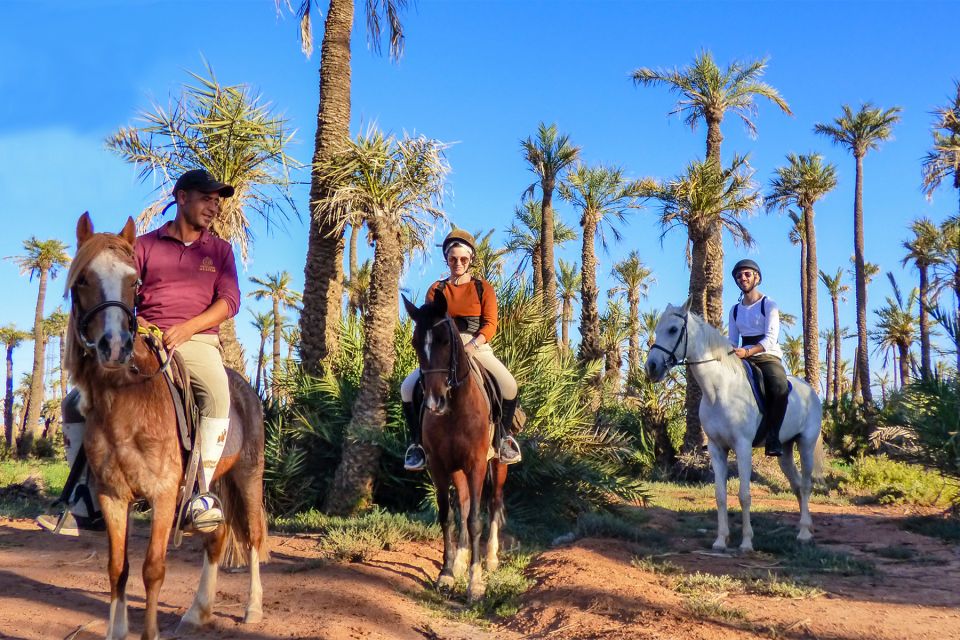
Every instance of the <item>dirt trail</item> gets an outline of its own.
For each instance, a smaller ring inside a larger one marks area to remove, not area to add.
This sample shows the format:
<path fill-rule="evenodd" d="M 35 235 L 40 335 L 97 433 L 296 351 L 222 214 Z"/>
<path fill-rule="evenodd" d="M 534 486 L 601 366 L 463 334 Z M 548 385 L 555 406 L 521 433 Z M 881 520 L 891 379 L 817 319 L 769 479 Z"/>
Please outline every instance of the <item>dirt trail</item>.
<path fill-rule="evenodd" d="M 215 627 L 189 637 L 205 639 L 272 640 L 282 638 L 346 639 L 351 638 L 429 639 L 542 638 L 666 639 L 803 638 L 884 640 L 905 638 L 960 639 L 960 547 L 902 530 L 896 521 L 906 515 L 904 509 L 813 505 L 819 547 L 870 559 L 877 567 L 875 575 L 816 574 L 815 581 L 826 593 L 815 598 L 790 599 L 732 593 L 721 594 L 724 606 L 739 613 L 732 619 L 710 618 L 690 610 L 689 598 L 672 589 L 669 578 L 632 565 L 632 559 L 650 550 L 621 540 L 587 539 L 547 551 L 534 561 L 528 573 L 535 581 L 516 617 L 482 627 L 456 622 L 420 603 L 415 597 L 439 571 L 440 556 L 438 544 L 402 544 L 361 564 L 336 564 L 325 559 L 312 536 L 272 536 L 273 561 L 263 568 L 265 622 L 248 626 L 240 624 L 248 581 L 245 573 L 222 573 Z M 108 598 L 105 539 L 64 540 L 39 532 L 29 521 L 0 519 L 0 637 L 29 639 L 74 637 L 83 640 L 104 637 Z M 671 538 L 663 548 L 664 558 L 690 572 L 737 575 L 752 567 L 777 566 L 766 554 L 720 556 L 707 551 L 712 531 L 692 529 L 689 537 Z M 161 629 L 171 639 L 179 617 L 189 605 L 199 576 L 200 552 L 196 541 L 188 541 L 181 550 L 172 551 L 161 599 Z M 139 632 L 142 622 L 143 586 L 138 574 L 147 530 L 141 524 L 135 532 L 130 581 L 131 630 Z M 768 516 L 791 528 L 797 522 L 794 504 L 756 497 L 753 503 L 774 510 Z M 676 512 L 653 507 L 650 530 L 675 531 Z M 893 547 L 909 549 L 909 558 L 889 559 L 876 552 Z M 755 524 L 757 541 L 765 533 Z"/>

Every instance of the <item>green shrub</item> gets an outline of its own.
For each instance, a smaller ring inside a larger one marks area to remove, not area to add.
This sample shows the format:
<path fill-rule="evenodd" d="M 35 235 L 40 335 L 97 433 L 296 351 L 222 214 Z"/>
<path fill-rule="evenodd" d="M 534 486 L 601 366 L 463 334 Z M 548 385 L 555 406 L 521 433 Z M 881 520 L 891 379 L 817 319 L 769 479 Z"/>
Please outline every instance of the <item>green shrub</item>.
<path fill-rule="evenodd" d="M 914 382 L 907 385 L 891 400 L 890 416 L 888 422 L 906 429 L 917 445 L 920 460 L 935 467 L 945 474 L 960 479 L 960 376 L 952 378 L 946 377 Z"/>
<path fill-rule="evenodd" d="M 848 485 L 840 487 L 849 493 L 852 488 L 855 492 L 866 494 L 870 499 L 882 504 L 909 504 L 923 506 L 945 506 L 956 500 L 959 487 L 946 481 L 940 473 L 929 471 L 918 465 L 893 460 L 881 455 L 858 458 L 850 467 Z"/>

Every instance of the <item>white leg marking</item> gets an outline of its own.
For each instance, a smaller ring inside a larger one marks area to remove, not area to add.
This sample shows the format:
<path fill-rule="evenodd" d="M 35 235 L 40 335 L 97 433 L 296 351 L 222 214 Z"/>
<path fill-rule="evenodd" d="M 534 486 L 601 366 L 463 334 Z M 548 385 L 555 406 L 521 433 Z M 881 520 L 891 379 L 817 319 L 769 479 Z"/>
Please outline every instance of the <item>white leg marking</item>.
<path fill-rule="evenodd" d="M 499 563 L 498 555 L 499 547 L 499 525 L 495 517 L 490 524 L 489 535 L 487 544 L 486 563 L 487 572 L 491 572 L 497 570 Z"/>
<path fill-rule="evenodd" d="M 212 609 L 215 597 L 218 572 L 218 565 L 209 561 L 208 556 L 204 553 L 204 562 L 200 581 L 195 598 L 190 608 L 184 615 L 181 621 L 181 625 L 201 626 L 212 620 Z"/>
<path fill-rule="evenodd" d="M 127 612 L 127 604 L 125 596 L 111 601 L 110 606 L 110 614 L 106 638 L 108 640 L 125 640 L 129 630 Z"/>
<path fill-rule="evenodd" d="M 470 568 L 470 574 L 467 592 L 468 601 L 472 602 L 484 596 L 486 587 L 483 576 L 483 570 L 480 562 L 478 561 L 472 564 Z"/>
<path fill-rule="evenodd" d="M 262 588 L 260 576 L 259 553 L 257 549 L 251 548 L 249 554 L 250 580 L 248 602 L 244 622 L 248 624 L 256 623 L 261 621 L 263 616 L 262 607 Z"/>

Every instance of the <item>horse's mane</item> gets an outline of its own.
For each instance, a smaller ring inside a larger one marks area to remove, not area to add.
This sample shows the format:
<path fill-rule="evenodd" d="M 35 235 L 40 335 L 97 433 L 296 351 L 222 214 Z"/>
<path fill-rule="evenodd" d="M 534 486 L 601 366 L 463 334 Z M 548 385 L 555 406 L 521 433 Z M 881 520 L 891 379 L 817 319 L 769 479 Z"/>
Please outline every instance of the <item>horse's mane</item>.
<path fill-rule="evenodd" d="M 78 249 L 67 274 L 64 296 L 67 296 L 79 277 L 86 269 L 94 258 L 104 251 L 111 250 L 132 261 L 134 257 L 134 247 L 119 235 L 110 233 L 97 233 L 88 238 Z"/>
<path fill-rule="evenodd" d="M 745 375 L 744 369 L 740 358 L 731 353 L 732 346 L 728 337 L 697 314 L 690 311 L 690 318 L 696 325 L 704 350 L 704 358 L 716 357 L 721 365 L 738 374 Z"/>

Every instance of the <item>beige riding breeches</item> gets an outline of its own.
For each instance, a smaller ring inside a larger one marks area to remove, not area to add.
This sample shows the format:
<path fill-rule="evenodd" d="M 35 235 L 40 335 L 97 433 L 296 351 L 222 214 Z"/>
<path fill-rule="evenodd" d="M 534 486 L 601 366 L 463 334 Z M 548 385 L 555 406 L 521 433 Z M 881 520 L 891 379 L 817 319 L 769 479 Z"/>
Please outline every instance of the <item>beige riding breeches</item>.
<path fill-rule="evenodd" d="M 504 400 L 512 400 L 516 398 L 518 391 L 518 386 L 513 376 L 496 356 L 488 343 L 483 343 L 474 352 L 474 356 L 483 367 L 496 379 L 501 391 Z M 418 368 L 408 375 L 401 385 L 401 398 L 403 402 L 412 402 L 414 390 L 417 381 L 420 376 L 420 369 Z M 460 337 L 465 344 L 474 338 L 471 334 L 461 332 Z"/>
<path fill-rule="evenodd" d="M 230 399 L 228 378 L 225 370 L 218 336 L 210 334 L 196 334 L 188 341 L 177 348 L 189 371 L 195 400 L 202 417 L 229 419 Z"/>

